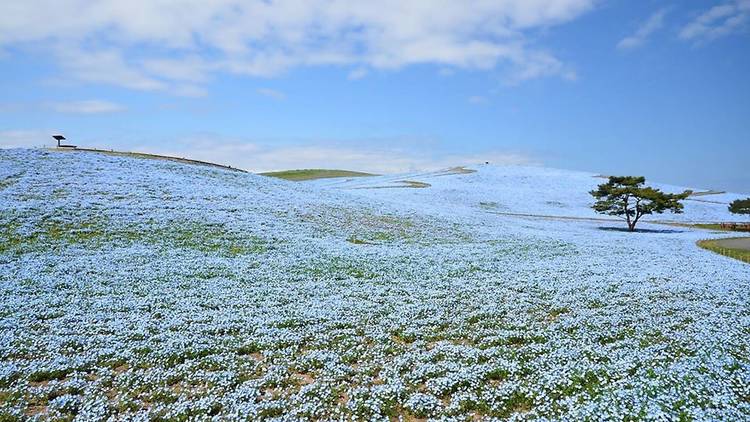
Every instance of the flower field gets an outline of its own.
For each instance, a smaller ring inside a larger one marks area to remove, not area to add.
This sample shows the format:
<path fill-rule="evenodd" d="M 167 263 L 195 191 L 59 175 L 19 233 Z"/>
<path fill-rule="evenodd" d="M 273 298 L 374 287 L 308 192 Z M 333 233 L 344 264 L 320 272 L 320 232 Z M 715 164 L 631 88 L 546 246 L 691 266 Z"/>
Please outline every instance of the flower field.
<path fill-rule="evenodd" d="M 750 265 L 695 247 L 708 232 L 666 225 L 643 224 L 643 232 L 625 233 L 619 220 L 599 221 L 588 206 L 587 192 L 602 180 L 589 174 L 541 168 L 477 166 L 475 173 L 402 175 L 296 183 L 255 175 L 171 162 L 81 153 L 62 153 L 40 150 L 0 150 L 0 420 L 507 420 L 750 420 Z M 725 194 L 686 201 L 685 214 L 659 216 L 654 219 L 682 222 L 732 220 L 723 203 L 736 196 Z M 377 188 L 405 178 L 430 184 L 425 188 Z"/>

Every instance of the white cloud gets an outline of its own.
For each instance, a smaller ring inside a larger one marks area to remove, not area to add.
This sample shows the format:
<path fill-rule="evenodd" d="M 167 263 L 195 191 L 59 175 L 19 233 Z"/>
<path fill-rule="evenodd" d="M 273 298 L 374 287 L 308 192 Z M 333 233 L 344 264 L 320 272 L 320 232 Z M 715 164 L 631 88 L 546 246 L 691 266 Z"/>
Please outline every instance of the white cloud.
<path fill-rule="evenodd" d="M 196 83 L 204 82 L 209 79 L 208 75 L 214 66 L 205 62 L 197 56 L 183 58 L 179 60 L 171 59 L 149 59 L 142 62 L 145 70 L 169 79 L 174 80 Z"/>
<path fill-rule="evenodd" d="M 527 52 L 519 49 L 514 55 L 512 62 L 513 71 L 505 78 L 506 83 L 510 85 L 515 85 L 528 80 L 550 76 L 557 75 L 567 80 L 573 81 L 577 79 L 577 73 L 570 66 L 566 65 L 554 56 L 546 52 L 540 51 Z"/>
<path fill-rule="evenodd" d="M 144 151 L 197 159 L 226 164 L 256 172 L 304 168 L 332 168 L 347 169 L 380 173 L 394 173 L 438 169 L 452 166 L 481 163 L 488 161 L 497 164 L 523 164 L 536 165 L 540 163 L 524 153 L 496 151 L 490 151 L 468 154 L 459 154 L 441 149 L 440 145 L 402 139 L 356 140 L 349 142 L 338 142 L 309 140 L 304 142 L 288 144 L 249 141 L 238 139 L 208 135 L 184 139 L 175 143 L 173 147 L 156 147 L 152 145 L 145 145 L 134 148 Z"/>
<path fill-rule="evenodd" d="M 260 94 L 267 97 L 271 98 L 275 100 L 282 100 L 286 99 L 286 95 L 284 93 L 277 90 L 272 89 L 268 88 L 260 88 L 256 90 Z"/>
<path fill-rule="evenodd" d="M 667 13 L 667 9 L 660 9 L 652 14 L 648 19 L 639 26 L 635 33 L 622 39 L 616 46 L 620 49 L 632 49 L 643 45 L 650 35 L 661 28 L 662 28 L 664 22 L 664 18 Z"/>
<path fill-rule="evenodd" d="M 81 101 L 61 102 L 51 102 L 45 104 L 46 108 L 50 109 L 56 112 L 63 113 L 92 114 L 120 112 L 125 110 L 125 107 L 119 104 L 108 101 L 98 100 L 85 100 Z"/>
<path fill-rule="evenodd" d="M 397 173 L 439 169 L 453 166 L 478 164 L 488 161 L 495 164 L 522 165 L 540 165 L 539 161 L 532 156 L 521 152 L 491 150 L 469 153 L 455 153 L 436 141 L 406 138 L 355 139 L 347 141 L 301 140 L 297 142 L 257 141 L 211 134 L 202 134 L 161 143 L 149 142 L 111 140 L 104 144 L 91 144 L 85 140 L 75 143 L 88 147 L 154 153 L 202 160 L 223 164 L 256 172 L 304 168 L 337 168 L 382 173 Z M 0 131 L 0 147 L 33 147 L 54 145 L 51 135 L 58 131 L 42 129 Z"/>
<path fill-rule="evenodd" d="M 549 53 L 542 52 L 528 42 L 528 32 L 567 22 L 591 9 L 597 0 L 518 0 L 457 2 L 445 0 L 282 0 L 271 2 L 263 0 L 182 0 L 144 0 L 91 2 L 83 0 L 30 0 L 22 2 L 0 2 L 0 47 L 28 48 L 32 51 L 50 51 L 69 77 L 81 81 L 117 85 L 136 90 L 179 92 L 186 84 L 197 89 L 218 72 L 260 76 L 273 76 L 295 67 L 308 66 L 351 66 L 358 69 L 396 69 L 415 64 L 431 64 L 452 68 L 489 69 L 507 65 L 514 74 L 508 77 L 516 81 L 545 76 L 570 74 L 568 68 Z"/>
<path fill-rule="evenodd" d="M 74 46 L 57 46 L 55 52 L 61 65 L 71 77 L 82 81 L 116 85 L 132 89 L 150 91 L 167 89 L 167 84 L 147 74 L 137 65 L 127 62 L 120 50 L 112 48 L 104 50 L 84 50 Z"/>
<path fill-rule="evenodd" d="M 715 6 L 701 14 L 688 24 L 682 28 L 679 34 L 680 38 L 698 43 L 703 42 L 707 42 L 742 30 L 750 17 L 750 0 L 736 0 Z"/>
<path fill-rule="evenodd" d="M 54 142 L 51 137 L 52 134 L 57 132 L 53 130 L 33 129 L 23 129 L 21 130 L 6 130 L 0 131 L 0 148 L 14 148 L 27 147 L 52 146 Z"/>
<path fill-rule="evenodd" d="M 365 68 L 357 68 L 348 73 L 347 78 L 350 80 L 358 80 L 363 78 L 368 74 L 368 70 Z"/>

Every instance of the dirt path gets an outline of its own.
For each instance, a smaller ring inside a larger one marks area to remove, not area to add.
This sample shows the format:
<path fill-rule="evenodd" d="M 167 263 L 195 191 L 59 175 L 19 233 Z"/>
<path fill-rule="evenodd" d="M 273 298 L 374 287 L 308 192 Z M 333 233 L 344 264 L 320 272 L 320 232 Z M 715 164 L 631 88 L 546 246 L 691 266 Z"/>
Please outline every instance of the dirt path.
<path fill-rule="evenodd" d="M 365 186 L 350 188 L 353 189 L 378 189 L 401 188 L 427 188 L 432 186 L 428 183 L 423 182 L 408 180 L 400 180 L 395 182 L 391 185 Z"/>
<path fill-rule="evenodd" d="M 610 218 L 582 217 L 568 216 L 545 215 L 539 214 L 512 213 L 508 212 L 490 211 L 486 211 L 487 213 L 505 216 L 535 218 L 557 220 L 593 221 L 608 222 L 612 222 L 625 221 L 620 219 Z"/>

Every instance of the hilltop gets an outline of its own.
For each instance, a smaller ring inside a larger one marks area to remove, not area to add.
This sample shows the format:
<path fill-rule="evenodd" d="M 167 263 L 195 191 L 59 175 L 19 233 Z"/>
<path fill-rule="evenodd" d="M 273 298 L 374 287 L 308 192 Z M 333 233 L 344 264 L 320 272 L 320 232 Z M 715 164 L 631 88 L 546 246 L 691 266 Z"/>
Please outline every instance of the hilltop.
<path fill-rule="evenodd" d="M 749 418 L 750 348 L 750 265 L 695 247 L 710 232 L 648 223 L 640 233 L 624 233 L 618 220 L 602 220 L 588 209 L 587 191 L 602 181 L 593 174 L 535 167 L 472 166 L 430 173 L 313 180 L 301 183 L 214 167 L 100 154 L 70 154 L 40 150 L 0 150 L 0 418 L 160 419 L 365 419 L 410 418 L 623 419 L 628 417 L 739 420 Z M 684 215 L 658 217 L 676 222 L 727 221 L 726 204 L 734 195 L 719 193 L 687 201 Z M 430 185 L 414 189 L 404 180 Z"/>

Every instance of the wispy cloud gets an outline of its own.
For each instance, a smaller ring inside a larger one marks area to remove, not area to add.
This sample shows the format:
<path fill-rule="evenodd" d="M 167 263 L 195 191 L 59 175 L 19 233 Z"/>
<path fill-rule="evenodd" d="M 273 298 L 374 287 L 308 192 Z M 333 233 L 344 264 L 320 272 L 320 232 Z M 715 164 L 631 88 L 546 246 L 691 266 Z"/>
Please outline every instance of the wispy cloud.
<path fill-rule="evenodd" d="M 727 35 L 741 31 L 746 25 L 750 16 L 750 0 L 736 0 L 715 6 L 699 15 L 689 23 L 683 27 L 679 34 L 680 38 L 697 43 L 707 42 Z"/>
<path fill-rule="evenodd" d="M 108 101 L 100 100 L 85 100 L 81 101 L 61 102 L 53 102 L 45 103 L 45 107 L 53 111 L 61 113 L 92 114 L 111 113 L 125 111 L 125 107 L 119 104 Z"/>
<path fill-rule="evenodd" d="M 526 52 L 528 51 L 519 50 L 513 54 L 518 56 L 512 60 L 510 70 L 504 79 L 507 85 L 516 85 L 529 80 L 556 75 L 566 80 L 571 81 L 577 80 L 577 73 L 571 66 L 567 65 L 548 52 L 540 51 Z"/>
<path fill-rule="evenodd" d="M 488 161 L 497 164 L 524 165 L 540 165 L 539 161 L 532 155 L 517 151 L 489 150 L 469 152 L 458 152 L 435 140 L 405 137 L 356 139 L 337 141 L 313 139 L 299 140 L 295 142 L 261 141 L 211 134 L 197 134 L 192 136 L 160 142 L 141 142 L 131 139 L 119 141 L 110 139 L 106 144 L 90 144 L 85 141 L 76 143 L 92 147 L 130 151 L 148 152 L 203 160 L 230 165 L 256 172 L 301 168 L 338 168 L 383 173 L 396 173 L 438 169 L 452 166 L 477 164 Z M 33 147 L 54 145 L 50 135 L 57 132 L 53 130 L 33 129 L 0 131 L 0 147 Z"/>
<path fill-rule="evenodd" d="M 189 157 L 226 164 L 256 172 L 304 168 L 332 168 L 347 169 L 380 173 L 396 173 L 439 169 L 459 165 L 468 165 L 482 163 L 488 161 L 497 164 L 524 165 L 536 165 L 541 164 L 535 158 L 519 152 L 499 151 L 488 151 L 472 153 L 457 153 L 442 149 L 440 145 L 432 143 L 427 149 L 422 142 L 416 141 L 412 143 L 407 139 L 354 140 L 350 142 L 340 142 L 313 140 L 298 143 L 284 144 L 265 142 L 256 142 L 210 136 L 204 136 L 175 142 L 179 146 L 167 149 L 163 149 L 145 146 L 142 148 L 155 152 Z"/>
<path fill-rule="evenodd" d="M 259 94 L 273 99 L 276 100 L 282 100 L 286 99 L 286 94 L 280 91 L 269 88 L 260 88 L 256 90 Z"/>
<path fill-rule="evenodd" d="M 358 80 L 363 78 L 368 74 L 368 70 L 365 68 L 358 68 L 353 70 L 348 73 L 347 78 L 350 80 Z"/>
<path fill-rule="evenodd" d="M 137 90 L 149 91 L 164 90 L 168 88 L 168 84 L 147 74 L 138 64 L 128 62 L 120 49 L 113 48 L 94 50 L 81 48 L 75 45 L 55 45 L 55 54 L 68 76 L 74 79 L 87 82 L 103 84 L 110 84 Z"/>
<path fill-rule="evenodd" d="M 29 147 L 50 146 L 53 144 L 51 136 L 52 134 L 57 132 L 53 130 L 37 129 L 18 129 L 16 130 L 8 130 L 0 131 L 0 148 L 12 148 Z"/>
<path fill-rule="evenodd" d="M 667 9 L 660 9 L 652 14 L 646 21 L 642 23 L 632 35 L 624 38 L 617 44 L 617 48 L 624 50 L 636 48 L 642 46 L 652 34 L 663 27 L 665 17 L 668 11 Z"/>
<path fill-rule="evenodd" d="M 532 43 L 527 33 L 570 21 L 593 8 L 597 0 L 571 0 L 539 1 L 517 0 L 474 2 L 470 7 L 460 2 L 440 3 L 396 0 L 331 2 L 324 0 L 297 2 L 270 2 L 263 0 L 241 0 L 174 2 L 139 0 L 83 4 L 78 0 L 60 0 L 41 4 L 41 0 L 21 2 L 0 2 L 0 46 L 50 52 L 64 71 L 64 77 L 84 82 L 116 85 L 135 90 L 197 93 L 216 72 L 265 77 L 274 76 L 297 67 L 322 66 L 343 66 L 357 69 L 350 75 L 356 79 L 366 69 L 394 70 L 417 64 L 433 64 L 445 68 L 468 69 L 509 69 L 511 79 L 518 81 L 540 77 L 569 75 L 570 71 L 560 60 Z"/>

